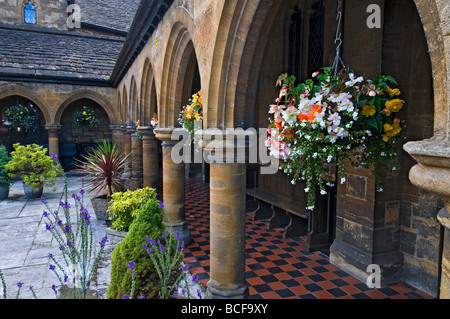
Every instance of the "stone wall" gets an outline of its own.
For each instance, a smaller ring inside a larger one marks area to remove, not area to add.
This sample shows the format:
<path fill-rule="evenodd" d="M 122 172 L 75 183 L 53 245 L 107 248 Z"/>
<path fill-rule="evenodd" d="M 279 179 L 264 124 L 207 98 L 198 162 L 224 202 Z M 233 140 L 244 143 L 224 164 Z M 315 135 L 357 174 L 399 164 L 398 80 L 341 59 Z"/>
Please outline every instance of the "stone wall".
<path fill-rule="evenodd" d="M 36 11 L 37 25 L 51 28 L 62 29 L 67 29 L 66 21 L 68 16 L 66 12 L 67 6 L 67 0 L 33 0 L 32 2 L 36 7 Z M 19 0 L 0 0 L 0 21 L 4 23 L 18 25 L 24 24 L 24 5 L 29 1 Z"/>

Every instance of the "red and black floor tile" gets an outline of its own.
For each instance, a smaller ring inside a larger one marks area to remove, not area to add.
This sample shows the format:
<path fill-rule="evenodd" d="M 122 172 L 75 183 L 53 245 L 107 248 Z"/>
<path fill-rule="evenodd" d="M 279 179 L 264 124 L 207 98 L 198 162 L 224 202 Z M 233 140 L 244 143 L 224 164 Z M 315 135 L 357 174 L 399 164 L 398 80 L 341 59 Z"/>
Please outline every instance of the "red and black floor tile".
<path fill-rule="evenodd" d="M 321 252 L 309 252 L 306 248 L 306 239 L 302 237 L 292 238 L 283 238 L 282 233 L 274 229 L 268 229 L 266 221 L 255 221 L 249 213 L 246 226 L 246 244 L 245 279 L 248 287 L 245 298 L 250 299 L 432 299 L 429 295 L 405 283 L 400 283 L 384 285 L 380 288 L 371 289 L 363 282 L 351 276 L 330 263 L 327 255 Z M 209 279 L 210 268 L 209 257 L 210 252 L 209 233 L 209 185 L 199 180 L 186 180 L 186 219 L 190 227 L 192 241 L 185 249 L 185 263 L 189 266 L 191 273 L 197 274 L 201 283 L 205 286 Z"/>

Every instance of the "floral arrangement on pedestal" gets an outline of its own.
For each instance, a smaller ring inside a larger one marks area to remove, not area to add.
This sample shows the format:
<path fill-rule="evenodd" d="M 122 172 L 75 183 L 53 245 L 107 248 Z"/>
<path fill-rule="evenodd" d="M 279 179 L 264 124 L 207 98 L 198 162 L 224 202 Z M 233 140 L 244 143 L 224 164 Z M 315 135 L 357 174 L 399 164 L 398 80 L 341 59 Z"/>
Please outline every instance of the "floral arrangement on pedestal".
<path fill-rule="evenodd" d="M 151 122 L 150 122 L 152 127 L 155 128 L 158 126 L 158 115 L 155 113 L 151 120 Z"/>
<path fill-rule="evenodd" d="M 184 128 L 189 131 L 191 139 L 192 141 L 194 137 L 194 130 L 195 124 L 194 126 L 195 121 L 199 121 L 203 120 L 203 114 L 202 110 L 203 106 L 202 97 L 202 90 L 192 95 L 192 98 L 188 100 L 190 103 L 184 107 L 180 113 L 179 120 L 180 125 Z"/>
<path fill-rule="evenodd" d="M 78 130 L 82 130 L 87 127 L 91 127 L 95 126 L 99 124 L 99 120 L 97 119 L 95 111 L 92 110 L 85 106 L 84 106 L 82 110 L 80 111 L 75 113 L 75 118 L 73 124 L 74 128 Z"/>
<path fill-rule="evenodd" d="M 22 126 L 26 132 L 30 129 L 35 119 L 34 112 L 28 107 L 20 104 L 10 107 L 6 110 L 7 122 L 10 126 L 10 129 L 16 129 L 20 130 Z M 30 103 L 31 109 L 33 107 Z"/>
<path fill-rule="evenodd" d="M 382 190 L 379 169 L 397 170 L 400 166 L 395 162 L 397 153 L 395 143 L 400 138 L 404 125 L 397 113 L 403 108 L 405 102 L 399 98 L 400 93 L 399 89 L 390 87 L 398 85 L 391 76 L 378 76 L 373 80 L 357 77 L 348 68 L 336 75 L 331 74 L 332 68 L 324 68 L 303 83 L 295 85 L 296 78 L 283 73 L 276 82 L 281 88 L 276 104 L 270 105 L 269 113 L 273 115 L 268 129 L 269 135 L 266 145 L 269 149 L 271 155 L 282 160 L 280 169 L 292 177 L 292 185 L 301 180 L 306 181 L 307 209 L 314 210 L 316 200 L 316 191 L 326 195 L 325 185 L 334 186 L 334 182 L 340 178 L 341 183 L 345 182 L 344 160 L 348 159 L 354 167 L 363 167 L 373 169 L 378 191 Z M 337 164 L 337 176 L 333 177 L 329 172 L 331 164 Z"/>

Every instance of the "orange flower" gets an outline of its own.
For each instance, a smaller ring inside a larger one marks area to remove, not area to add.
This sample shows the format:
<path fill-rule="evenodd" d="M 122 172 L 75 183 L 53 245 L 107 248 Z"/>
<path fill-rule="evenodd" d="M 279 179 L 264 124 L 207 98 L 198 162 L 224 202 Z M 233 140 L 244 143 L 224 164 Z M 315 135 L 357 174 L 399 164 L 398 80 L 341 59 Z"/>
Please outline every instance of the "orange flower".
<path fill-rule="evenodd" d="M 283 137 L 287 137 L 289 138 L 294 137 L 294 131 L 291 129 L 287 129 L 289 130 L 285 130 L 284 133 L 280 133 L 280 136 Z"/>
<path fill-rule="evenodd" d="M 275 124 L 278 130 L 281 131 L 283 130 L 283 127 L 281 122 L 275 122 Z"/>
<path fill-rule="evenodd" d="M 320 113 L 322 109 L 321 108 L 319 104 L 316 104 L 311 111 L 310 111 L 306 114 L 300 114 L 298 118 L 301 122 L 304 120 L 305 120 L 311 123 L 314 122 L 314 121 L 316 117 L 316 113 Z"/>

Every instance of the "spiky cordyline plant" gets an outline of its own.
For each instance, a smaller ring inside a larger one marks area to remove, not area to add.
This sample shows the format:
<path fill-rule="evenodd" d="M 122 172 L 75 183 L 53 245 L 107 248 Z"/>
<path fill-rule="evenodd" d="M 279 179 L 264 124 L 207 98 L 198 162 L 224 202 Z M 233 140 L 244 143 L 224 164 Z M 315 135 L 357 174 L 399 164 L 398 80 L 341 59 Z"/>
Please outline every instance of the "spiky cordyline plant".
<path fill-rule="evenodd" d="M 115 144 L 108 141 L 103 141 L 98 143 L 91 153 L 86 156 L 82 156 L 84 160 L 77 163 L 78 170 L 89 174 L 88 175 L 87 187 L 89 193 L 97 191 L 95 195 L 96 197 L 101 191 L 106 190 L 107 196 L 109 198 L 113 192 L 120 191 L 123 185 L 122 180 L 122 172 L 127 164 L 128 163 L 130 154 L 126 154 L 118 149 Z"/>

